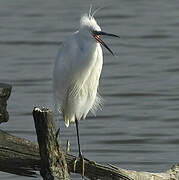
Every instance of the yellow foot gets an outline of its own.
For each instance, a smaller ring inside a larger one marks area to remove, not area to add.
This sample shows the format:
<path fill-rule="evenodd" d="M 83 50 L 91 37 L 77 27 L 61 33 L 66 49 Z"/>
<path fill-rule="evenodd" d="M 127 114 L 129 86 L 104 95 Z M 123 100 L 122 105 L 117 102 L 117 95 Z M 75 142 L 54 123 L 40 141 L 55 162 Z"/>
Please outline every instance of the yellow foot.
<path fill-rule="evenodd" d="M 82 177 L 84 177 L 85 171 L 85 162 L 84 158 L 80 159 L 82 160 Z"/>
<path fill-rule="evenodd" d="M 74 172 L 75 173 L 78 160 L 80 161 L 78 162 L 82 162 L 82 177 L 84 177 L 85 173 L 85 159 L 81 154 L 78 159 L 77 157 L 76 159 L 75 159 L 73 168 Z"/>

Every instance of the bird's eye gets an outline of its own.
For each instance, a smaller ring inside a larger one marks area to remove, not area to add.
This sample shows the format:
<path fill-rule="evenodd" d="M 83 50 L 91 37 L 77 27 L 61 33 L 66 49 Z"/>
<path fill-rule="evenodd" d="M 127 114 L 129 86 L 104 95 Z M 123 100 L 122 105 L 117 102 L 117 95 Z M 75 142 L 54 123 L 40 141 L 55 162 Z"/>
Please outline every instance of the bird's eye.
<path fill-rule="evenodd" d="M 93 36 L 94 34 L 94 30 L 90 30 L 90 32 Z"/>
<path fill-rule="evenodd" d="M 93 30 L 93 35 L 97 33 L 95 32 L 97 31 Z"/>
<path fill-rule="evenodd" d="M 100 32 L 95 30 L 93 30 L 93 35 L 100 35 Z"/>

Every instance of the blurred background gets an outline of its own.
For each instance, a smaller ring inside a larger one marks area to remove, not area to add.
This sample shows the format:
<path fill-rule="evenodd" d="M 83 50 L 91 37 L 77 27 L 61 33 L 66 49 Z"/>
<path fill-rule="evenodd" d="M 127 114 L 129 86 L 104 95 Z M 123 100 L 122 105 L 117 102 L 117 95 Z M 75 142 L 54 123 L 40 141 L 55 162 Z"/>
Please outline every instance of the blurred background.
<path fill-rule="evenodd" d="M 1 0 L 0 5 L 0 82 L 12 84 L 13 88 L 12 93 L 8 102 L 8 110 L 10 114 L 10 119 L 8 123 L 1 124 L 0 128 L 8 132 L 17 136 L 29 139 L 36 142 L 36 136 L 32 114 L 33 107 L 38 106 L 53 107 L 52 88 L 52 71 L 54 62 L 61 43 L 65 37 L 78 29 L 81 15 L 89 11 L 90 3 L 94 8 L 103 7 L 103 9 L 96 13 L 95 17 L 102 30 L 120 35 L 121 39 L 105 38 L 103 39 L 116 54 L 116 57 L 111 56 L 105 48 L 104 50 L 104 64 L 101 78 L 99 91 L 104 100 L 104 106 L 102 111 L 98 111 L 95 117 L 90 113 L 85 121 L 80 121 L 81 144 L 83 153 L 87 158 L 103 164 L 111 163 L 122 168 L 126 168 L 141 171 L 152 171 L 159 172 L 167 170 L 174 164 L 179 162 L 179 58 L 179 5 L 178 0 L 149 0 L 110 0 L 89 1 L 77 0 L 76 1 L 68 0 L 64 1 L 60 0 Z M 78 155 L 75 127 L 65 128 L 63 121 L 60 121 L 63 144 L 65 145 L 68 138 L 71 143 L 71 153 Z M 0 172 L 0 179 L 12 180 L 28 180 L 34 178 L 21 177 Z M 71 179 L 79 179 L 80 176 L 73 175 Z M 40 176 L 36 179 L 42 179 Z"/>

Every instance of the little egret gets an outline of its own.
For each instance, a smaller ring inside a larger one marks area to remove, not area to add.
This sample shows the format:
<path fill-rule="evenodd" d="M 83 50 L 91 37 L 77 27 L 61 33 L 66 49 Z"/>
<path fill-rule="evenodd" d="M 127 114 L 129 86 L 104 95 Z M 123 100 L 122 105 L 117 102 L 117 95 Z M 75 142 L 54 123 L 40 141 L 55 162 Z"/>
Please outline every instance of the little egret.
<path fill-rule="evenodd" d="M 100 36 L 107 36 L 120 37 L 110 33 L 103 32 L 100 27 L 97 23 L 93 15 L 88 15 L 86 14 L 81 17 L 79 30 L 75 32 L 66 39 L 62 44 L 58 54 L 56 60 L 53 73 L 53 83 L 54 97 L 56 105 L 58 109 L 61 113 L 67 127 L 72 123 L 76 124 L 77 139 L 78 143 L 79 157 L 82 157 L 80 146 L 79 133 L 78 124 L 78 120 L 85 119 L 89 111 L 95 112 L 101 105 L 101 100 L 98 94 L 98 90 L 99 80 L 102 68 L 103 62 L 103 55 L 101 45 L 102 45 L 113 55 L 114 55 L 111 49 L 101 40 Z"/>

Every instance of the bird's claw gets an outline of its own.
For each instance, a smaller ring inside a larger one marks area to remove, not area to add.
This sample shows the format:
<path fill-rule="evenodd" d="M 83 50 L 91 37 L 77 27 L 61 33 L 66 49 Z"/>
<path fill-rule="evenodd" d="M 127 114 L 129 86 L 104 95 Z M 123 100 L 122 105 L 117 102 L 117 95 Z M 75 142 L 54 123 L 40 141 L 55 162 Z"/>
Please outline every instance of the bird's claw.
<path fill-rule="evenodd" d="M 82 152 L 80 152 L 79 155 L 80 161 L 82 161 L 82 177 L 84 177 L 85 171 L 85 159 L 83 155 L 82 156 Z"/>
<path fill-rule="evenodd" d="M 76 170 L 77 159 L 77 157 L 74 162 L 74 167 L 73 165 L 74 174 Z"/>

